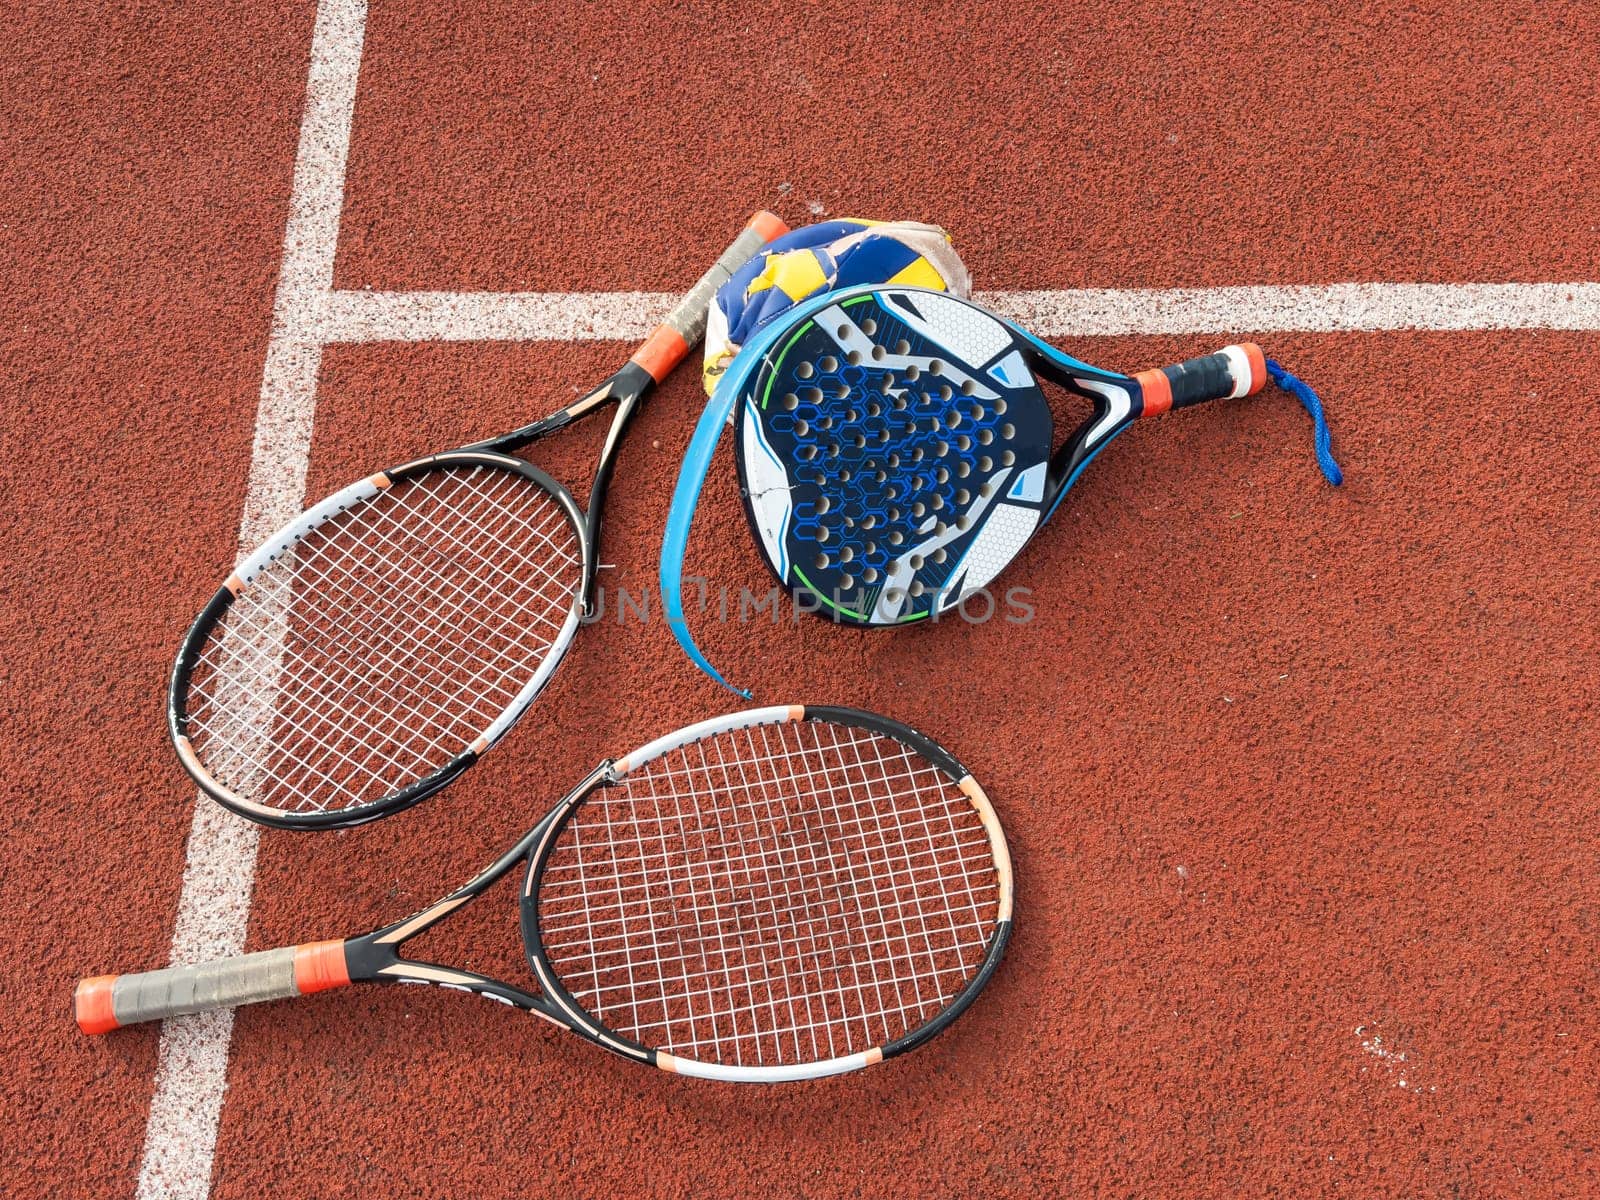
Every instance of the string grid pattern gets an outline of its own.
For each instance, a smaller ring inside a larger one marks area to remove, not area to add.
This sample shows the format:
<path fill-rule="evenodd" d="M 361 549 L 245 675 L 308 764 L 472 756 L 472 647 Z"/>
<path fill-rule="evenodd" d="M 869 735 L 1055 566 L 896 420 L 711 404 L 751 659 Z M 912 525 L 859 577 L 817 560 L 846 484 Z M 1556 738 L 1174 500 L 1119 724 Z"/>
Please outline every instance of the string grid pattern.
<path fill-rule="evenodd" d="M 809 720 L 718 732 L 633 769 L 618 786 L 602 789 L 577 808 L 547 859 L 537 903 L 546 959 L 569 992 L 600 1024 L 644 1046 L 702 1062 L 746 1066 L 813 1063 L 882 1046 L 927 1023 L 951 1002 L 977 972 L 997 923 L 1000 881 L 987 832 L 971 801 L 948 776 L 906 745 L 874 731 L 827 721 Z"/>
<path fill-rule="evenodd" d="M 197 756 L 213 778 L 240 795 L 286 812 L 336 811 L 370 804 L 438 770 L 466 749 L 507 709 L 554 647 L 581 583 L 581 540 L 566 513 L 542 486 L 513 472 L 473 466 L 437 468 L 398 482 L 329 519 L 296 542 L 251 580 L 208 635 L 191 674 L 187 728 Z"/>

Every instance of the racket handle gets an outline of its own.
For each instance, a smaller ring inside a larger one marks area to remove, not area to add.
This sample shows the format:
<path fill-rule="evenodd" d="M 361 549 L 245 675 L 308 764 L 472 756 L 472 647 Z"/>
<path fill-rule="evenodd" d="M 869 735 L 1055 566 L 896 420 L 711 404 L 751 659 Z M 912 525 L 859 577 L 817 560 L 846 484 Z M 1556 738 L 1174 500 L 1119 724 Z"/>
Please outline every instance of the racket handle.
<path fill-rule="evenodd" d="M 774 214 L 763 210 L 754 215 L 740 234 L 632 356 L 631 361 L 644 368 L 657 383 L 661 382 L 701 339 L 706 329 L 708 307 L 715 292 L 768 243 L 789 231 L 788 226 Z"/>
<path fill-rule="evenodd" d="M 1264 354 L 1254 342 L 1226 347 L 1216 352 L 1162 368 L 1140 372 L 1135 378 L 1141 386 L 1143 397 L 1142 416 L 1150 416 L 1212 400 L 1240 397 L 1258 392 L 1268 378 Z"/>
<path fill-rule="evenodd" d="M 73 1005 L 78 1026 L 87 1034 L 101 1034 L 125 1025 L 279 999 L 285 999 L 350 983 L 343 940 L 334 940 L 258 952 L 205 963 L 127 975 L 95 977 L 78 982 Z"/>

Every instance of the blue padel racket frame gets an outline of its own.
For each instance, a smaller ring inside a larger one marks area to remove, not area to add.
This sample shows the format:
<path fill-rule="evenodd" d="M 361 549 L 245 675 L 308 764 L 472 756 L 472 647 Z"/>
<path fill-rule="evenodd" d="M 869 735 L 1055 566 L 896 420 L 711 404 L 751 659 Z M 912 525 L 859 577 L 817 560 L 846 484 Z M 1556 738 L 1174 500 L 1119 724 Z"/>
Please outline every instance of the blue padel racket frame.
<path fill-rule="evenodd" d="M 936 290 L 874 284 L 833 291 L 798 305 L 748 342 L 720 382 L 697 427 L 676 487 L 663 545 L 661 576 L 665 611 L 679 644 L 708 675 L 727 683 L 696 647 L 683 612 L 682 565 L 690 520 L 722 428 L 733 421 L 744 506 L 765 560 L 781 584 L 821 615 L 850 626 L 891 627 L 935 617 L 989 584 L 1049 519 L 1089 462 L 1136 419 L 1207 401 L 1259 391 L 1268 374 L 1260 347 L 1245 343 L 1175 365 L 1128 375 L 1087 364 L 975 304 Z M 1054 450 L 1054 424 L 1038 376 L 1090 400 L 1094 411 Z"/>

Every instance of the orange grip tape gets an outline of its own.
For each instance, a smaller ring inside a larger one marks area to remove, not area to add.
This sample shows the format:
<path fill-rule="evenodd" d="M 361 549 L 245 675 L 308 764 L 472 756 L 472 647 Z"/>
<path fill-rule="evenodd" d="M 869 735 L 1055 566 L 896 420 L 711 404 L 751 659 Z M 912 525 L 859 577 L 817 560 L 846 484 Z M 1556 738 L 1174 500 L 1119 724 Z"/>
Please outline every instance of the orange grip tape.
<path fill-rule="evenodd" d="M 308 994 L 348 985 L 350 981 L 343 940 L 336 939 L 296 946 L 294 957 L 294 983 L 299 994 Z"/>
<path fill-rule="evenodd" d="M 77 1023 L 85 1034 L 103 1034 L 120 1027 L 114 1013 L 113 1002 L 113 985 L 118 977 L 113 975 L 83 979 L 77 985 L 74 996 L 74 1010 Z"/>
<path fill-rule="evenodd" d="M 666 325 L 657 327 L 631 357 L 631 361 L 645 369 L 657 383 L 661 382 L 688 353 L 690 346 L 681 335 Z"/>
<path fill-rule="evenodd" d="M 1137 373 L 1135 377 L 1141 388 L 1143 400 L 1142 416 L 1156 416 L 1168 412 L 1171 408 L 1173 399 L 1170 381 L 1161 369 L 1151 369 Z"/>

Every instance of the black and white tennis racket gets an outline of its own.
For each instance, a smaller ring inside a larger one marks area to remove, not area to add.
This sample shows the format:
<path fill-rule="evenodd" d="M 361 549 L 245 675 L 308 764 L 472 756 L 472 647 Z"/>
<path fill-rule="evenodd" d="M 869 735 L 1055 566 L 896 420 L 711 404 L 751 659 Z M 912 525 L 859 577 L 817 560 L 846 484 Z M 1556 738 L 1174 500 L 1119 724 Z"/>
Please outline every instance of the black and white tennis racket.
<path fill-rule="evenodd" d="M 757 216 L 620 370 L 585 396 L 545 419 L 493 439 L 383 470 L 332 495 L 291 522 L 241 562 L 193 623 L 178 654 L 170 685 L 169 725 L 181 762 L 206 794 L 246 817 L 279 827 L 320 828 L 355 825 L 413 804 L 451 782 L 501 738 L 538 695 L 563 657 L 593 596 L 603 506 L 621 439 L 642 398 L 676 366 L 704 333 L 708 301 L 717 287 L 787 226 L 765 211 Z M 586 513 L 559 482 L 511 453 L 613 402 L 618 406 L 595 471 Z"/>
<path fill-rule="evenodd" d="M 1012 871 L 1002 829 L 982 788 L 946 750 L 904 725 L 854 709 L 800 706 L 750 710 L 684 728 L 597 768 L 507 853 L 470 883 L 413 916 L 357 937 L 275 949 L 201 965 L 84 980 L 76 988 L 75 1013 L 83 1031 L 98 1034 L 131 1023 L 300 995 L 362 981 L 430 983 L 477 993 L 534 1013 L 627 1057 L 678 1073 L 746 1083 L 809 1078 L 856 1069 L 910 1050 L 941 1031 L 975 998 L 999 964 L 1012 924 Z M 527 955 L 542 995 L 467 970 L 402 957 L 404 943 L 458 911 L 523 861 L 521 922 Z"/>

